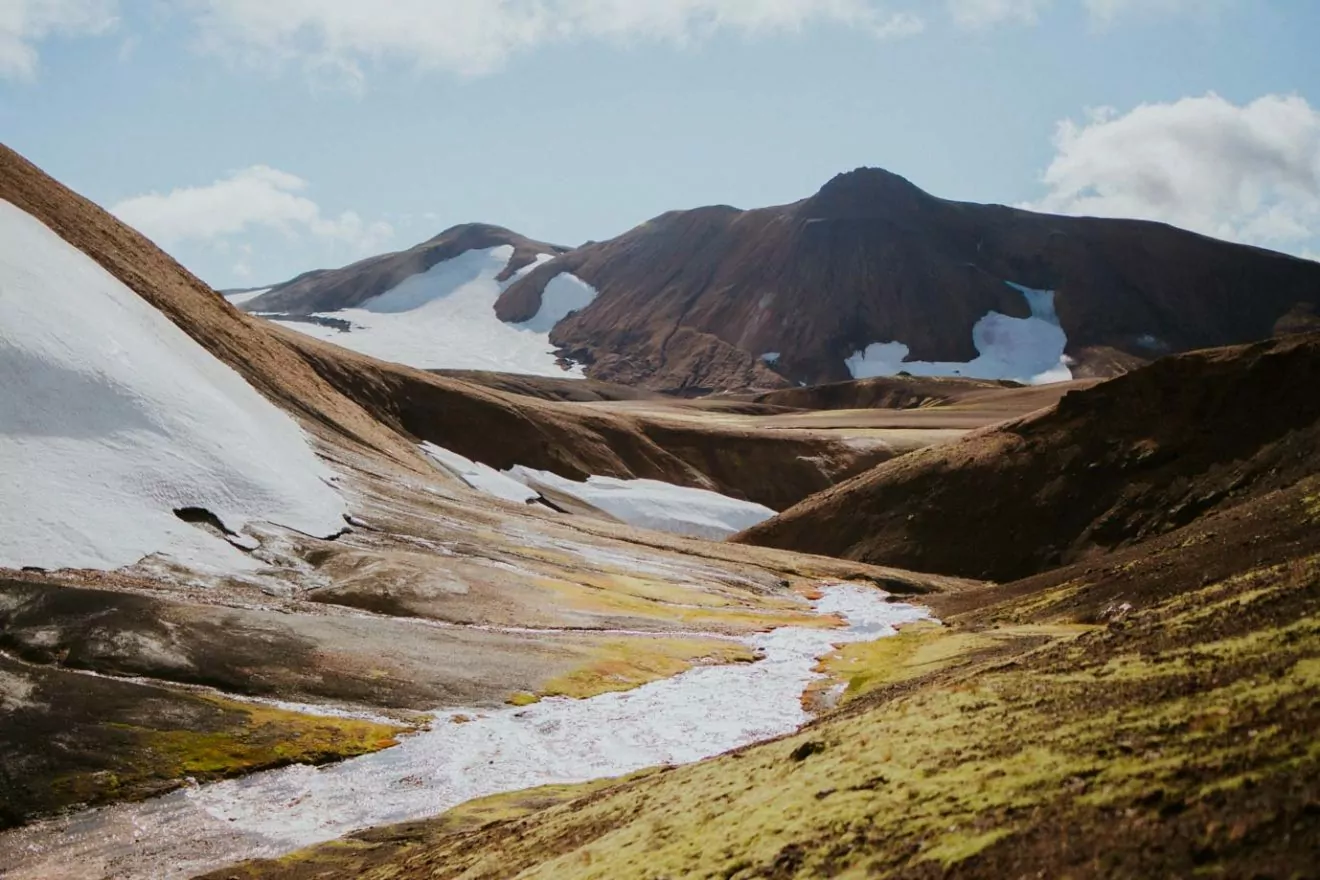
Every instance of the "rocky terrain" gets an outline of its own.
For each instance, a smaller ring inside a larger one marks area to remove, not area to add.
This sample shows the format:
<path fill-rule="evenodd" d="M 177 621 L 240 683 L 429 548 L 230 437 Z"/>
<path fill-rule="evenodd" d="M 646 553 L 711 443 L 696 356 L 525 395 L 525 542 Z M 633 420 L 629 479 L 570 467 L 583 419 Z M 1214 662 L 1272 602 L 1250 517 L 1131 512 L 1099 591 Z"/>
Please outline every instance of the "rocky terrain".
<path fill-rule="evenodd" d="M 212 878 L 295 880 L 315 877 L 432 878 L 688 876 L 725 877 L 1307 876 L 1320 843 L 1320 760 L 1311 731 L 1320 718 L 1320 456 L 1314 446 L 1317 412 L 1304 396 L 1320 357 L 1315 336 L 1171 359 L 1063 400 L 1056 410 L 931 451 L 909 455 L 767 527 L 769 535 L 819 515 L 818 537 L 844 525 L 854 509 L 875 524 L 917 516 L 924 565 L 933 570 L 989 569 L 1005 581 L 925 596 L 944 625 L 914 625 L 894 639 L 845 646 L 820 665 L 842 688 L 842 704 L 796 734 L 697 763 L 590 786 L 542 789 L 475 802 L 433 821 L 376 830 L 275 862 L 257 862 L 215 873 Z M 1083 551 L 1068 542 L 1118 495 L 1127 502 Z M 903 547 L 886 535 L 869 554 L 903 556 Z"/>
<path fill-rule="evenodd" d="M 684 393 L 857 379 L 846 362 L 878 343 L 901 343 L 909 361 L 942 364 L 943 375 L 979 356 L 973 332 L 990 313 L 1023 321 L 1034 315 L 1030 304 L 1013 285 L 1054 293 L 1053 307 L 1066 340 L 1062 353 L 1075 378 L 1111 376 L 1167 353 L 1251 341 L 1311 326 L 1320 292 L 1320 264 L 1220 241 L 1150 222 L 1049 216 L 1001 206 L 964 203 L 935 198 L 893 173 L 863 168 L 834 178 L 814 196 L 790 205 L 746 211 L 724 206 L 666 213 L 610 241 L 586 245 L 538 266 L 503 292 L 496 309 L 503 320 L 517 323 L 537 313 L 545 285 L 567 272 L 599 291 L 595 301 L 555 326 L 550 339 L 597 379 Z M 981 340 L 992 343 L 1015 325 L 999 324 Z M 918 368 L 894 363 L 888 374 Z"/>

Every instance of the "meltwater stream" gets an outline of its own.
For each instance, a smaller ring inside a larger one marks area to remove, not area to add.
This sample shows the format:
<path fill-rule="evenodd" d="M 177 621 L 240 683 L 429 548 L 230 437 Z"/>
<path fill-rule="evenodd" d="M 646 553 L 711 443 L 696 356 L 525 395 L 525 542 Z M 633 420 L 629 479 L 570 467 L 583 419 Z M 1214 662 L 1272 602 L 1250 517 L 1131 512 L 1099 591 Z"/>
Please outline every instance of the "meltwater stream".
<path fill-rule="evenodd" d="M 432 730 L 407 739 L 394 749 L 320 768 L 298 766 L 185 790 L 148 802 L 91 810 L 0 835 L 0 876 L 10 880 L 45 878 L 185 878 L 250 858 L 269 858 L 371 826 L 431 817 L 468 800 L 506 791 L 622 775 L 650 766 L 693 762 L 760 740 L 789 733 L 809 719 L 799 703 L 816 661 L 839 643 L 872 640 L 893 635 L 897 625 L 927 617 L 923 608 L 887 602 L 885 594 L 870 587 L 826 586 L 815 610 L 844 617 L 847 627 L 823 630 L 789 627 L 745 639 L 765 655 L 755 663 L 700 668 L 626 692 L 580 700 L 550 699 L 528 707 L 465 711 L 477 720 L 454 724 L 455 709 L 437 713 Z"/>

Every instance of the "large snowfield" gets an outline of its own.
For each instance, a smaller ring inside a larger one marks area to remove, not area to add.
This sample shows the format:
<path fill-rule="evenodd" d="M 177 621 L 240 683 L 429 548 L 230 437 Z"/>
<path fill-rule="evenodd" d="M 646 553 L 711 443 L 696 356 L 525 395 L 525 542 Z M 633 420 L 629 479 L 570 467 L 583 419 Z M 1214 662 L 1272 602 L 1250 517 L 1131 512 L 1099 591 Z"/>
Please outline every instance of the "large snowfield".
<path fill-rule="evenodd" d="M 472 250 L 407 279 L 394 288 L 356 307 L 322 315 L 349 322 L 352 329 L 346 332 L 320 324 L 298 321 L 279 321 L 286 327 L 374 357 L 422 369 L 469 369 L 566 378 L 583 378 L 582 368 L 565 369 L 556 362 L 555 347 L 548 341 L 551 328 L 571 312 L 590 304 L 597 292 L 572 275 L 560 274 L 547 285 L 539 313 L 524 324 L 506 324 L 497 318 L 493 307 L 502 292 L 517 278 L 551 257 L 545 254 L 506 283 L 497 280 L 514 253 L 508 245 L 482 250 Z"/>
<path fill-rule="evenodd" d="M 344 502 L 327 482 L 331 472 L 316 458 L 300 426 L 151 306 L 41 222 L 7 201 L 0 200 L 0 503 L 0 566 L 115 569 L 157 552 L 198 568 L 246 568 L 249 558 L 221 538 L 180 520 L 174 510 L 204 508 L 236 534 L 250 521 L 268 521 L 314 535 L 327 536 L 343 529 Z"/>
<path fill-rule="evenodd" d="M 992 310 L 973 327 L 973 342 L 980 356 L 969 362 L 936 362 L 906 361 L 911 349 L 901 342 L 875 343 L 847 359 L 846 364 L 854 379 L 893 376 L 903 371 L 915 376 L 955 376 L 992 380 L 1008 379 L 1033 385 L 1067 381 L 1073 378 L 1065 353 L 1068 341 L 1056 313 L 1053 291 L 1035 290 L 1005 282 L 1023 294 L 1031 311 L 1030 318 L 1017 319 Z"/>
<path fill-rule="evenodd" d="M 462 711 L 474 721 L 452 724 L 453 711 L 438 714 L 432 728 L 386 751 L 321 768 L 297 766 L 175 793 L 148 803 L 120 805 L 74 817 L 50 820 L 15 832 L 4 846 L 13 880 L 57 876 L 72 878 L 184 878 L 247 858 L 271 858 L 366 827 L 430 817 L 466 801 L 501 792 L 623 775 L 650 766 L 688 763 L 795 730 L 809 719 L 799 699 L 816 674 L 815 662 L 838 644 L 894 636 L 897 626 L 928 617 L 924 608 L 890 603 L 874 587 L 826 586 L 815 610 L 844 617 L 848 629 L 783 628 L 745 640 L 765 655 L 757 662 L 699 668 L 625 692 L 579 700 L 553 698 L 528 707 Z"/>
<path fill-rule="evenodd" d="M 539 499 L 538 485 L 574 497 L 629 525 L 710 540 L 721 540 L 773 517 L 777 512 L 762 505 L 729 497 L 713 491 L 680 486 L 660 481 L 592 476 L 585 481 L 574 481 L 549 472 L 518 466 L 503 472 L 431 443 L 423 443 L 421 450 L 443 469 L 460 479 L 473 489 L 513 503 L 524 504 Z"/>
<path fill-rule="evenodd" d="M 575 497 L 630 525 L 711 540 L 721 540 L 774 517 L 777 512 L 762 505 L 729 497 L 712 491 L 680 486 L 660 481 L 639 479 L 627 480 L 593 475 L 584 482 L 570 480 L 551 473 L 519 466 L 508 471 L 508 475 L 522 483 L 539 484 Z"/>

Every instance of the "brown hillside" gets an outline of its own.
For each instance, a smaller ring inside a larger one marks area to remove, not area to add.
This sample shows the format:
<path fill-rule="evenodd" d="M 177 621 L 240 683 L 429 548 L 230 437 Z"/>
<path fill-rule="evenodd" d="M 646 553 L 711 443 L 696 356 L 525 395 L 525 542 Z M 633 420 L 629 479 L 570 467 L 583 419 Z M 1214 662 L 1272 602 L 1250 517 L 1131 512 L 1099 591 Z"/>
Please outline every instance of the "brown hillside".
<path fill-rule="evenodd" d="M 515 250 L 499 281 L 506 281 L 542 254 L 563 254 L 567 248 L 529 239 L 505 228 L 488 224 L 465 224 L 450 228 L 432 239 L 407 250 L 368 258 L 341 269 L 311 271 L 280 285 L 245 305 L 248 311 L 302 315 L 351 308 L 392 289 L 411 276 L 426 272 L 436 265 L 474 250 L 510 245 Z"/>
<path fill-rule="evenodd" d="M 812 498 L 734 540 L 929 571 L 1010 581 L 1156 536 L 1219 509 L 1291 485 L 1317 468 L 1320 444 L 1320 333 L 1173 357 L 1090 389 L 1068 394 L 1053 410 L 978 433 L 954 444 L 905 456 Z"/>
<path fill-rule="evenodd" d="M 545 283 L 561 272 L 571 272 L 600 290 L 596 302 L 557 325 L 551 339 L 584 363 L 591 377 L 674 392 L 823 383 L 849 379 L 844 359 L 873 342 L 899 341 L 909 346 L 913 360 L 967 361 L 976 356 L 971 329 L 991 309 L 1016 318 L 1030 314 L 1023 296 L 1004 282 L 1057 291 L 1056 306 L 1078 377 L 1111 376 L 1162 354 L 1253 341 L 1274 335 L 1279 321 L 1294 327 L 1320 300 L 1320 264 L 1220 241 L 1151 222 L 1050 216 L 1000 206 L 960 203 L 932 197 L 897 175 L 874 169 L 863 169 L 836 177 L 815 196 L 792 205 L 746 211 L 720 206 L 664 214 L 610 241 L 586 245 L 537 268 L 504 292 L 496 311 L 506 321 L 525 320 L 537 312 Z M 773 369 L 760 359 L 766 353 L 780 354 Z"/>

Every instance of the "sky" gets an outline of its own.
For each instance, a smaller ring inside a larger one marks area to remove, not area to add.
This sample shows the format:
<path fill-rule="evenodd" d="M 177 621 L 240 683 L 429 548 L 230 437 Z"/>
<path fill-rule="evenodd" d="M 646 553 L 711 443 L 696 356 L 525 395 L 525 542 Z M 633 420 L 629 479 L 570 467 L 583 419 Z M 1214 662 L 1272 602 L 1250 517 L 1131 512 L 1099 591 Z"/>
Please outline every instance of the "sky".
<path fill-rule="evenodd" d="M 1320 259 L 1320 3 L 1307 0 L 170 0 L 0 0 L 0 140 L 142 231 L 214 287 L 263 287 L 306 271 L 410 246 L 460 222 L 494 222 L 538 239 L 569 245 L 612 237 L 664 211 L 718 203 L 747 208 L 791 202 L 811 195 L 835 174 L 861 166 L 882 166 L 943 197 L 1066 213 L 1152 218 L 1224 238 Z"/>

